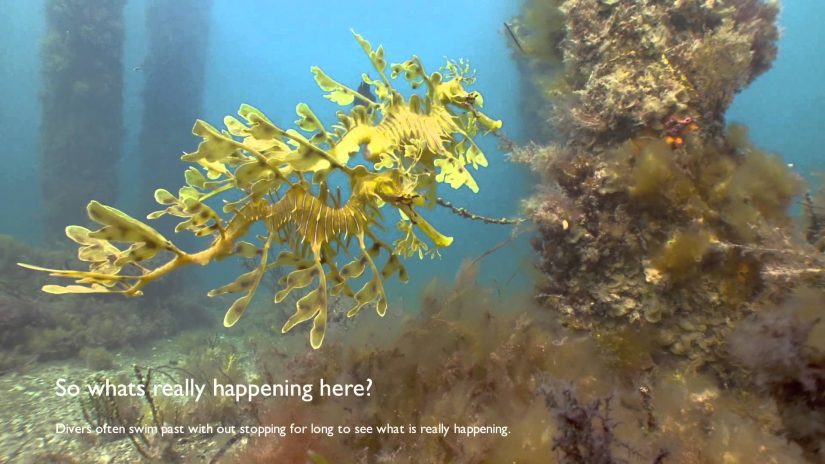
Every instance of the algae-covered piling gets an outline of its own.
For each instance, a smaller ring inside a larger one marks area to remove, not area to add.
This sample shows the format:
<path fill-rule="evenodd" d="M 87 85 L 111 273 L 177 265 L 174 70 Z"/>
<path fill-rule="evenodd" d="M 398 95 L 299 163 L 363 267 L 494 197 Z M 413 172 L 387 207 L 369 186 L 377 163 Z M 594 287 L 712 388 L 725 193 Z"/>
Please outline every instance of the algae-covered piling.
<path fill-rule="evenodd" d="M 122 138 L 122 74 L 123 14 L 124 0 L 103 0 L 92 2 L 80 0 L 48 0 L 45 6 L 47 31 L 41 47 L 42 69 L 44 79 L 41 99 L 43 112 L 41 146 L 41 188 L 43 196 L 44 229 L 49 239 L 58 239 L 65 225 L 83 217 L 82 205 L 94 198 L 110 201 L 115 199 L 117 192 L 116 166 L 120 157 Z"/>

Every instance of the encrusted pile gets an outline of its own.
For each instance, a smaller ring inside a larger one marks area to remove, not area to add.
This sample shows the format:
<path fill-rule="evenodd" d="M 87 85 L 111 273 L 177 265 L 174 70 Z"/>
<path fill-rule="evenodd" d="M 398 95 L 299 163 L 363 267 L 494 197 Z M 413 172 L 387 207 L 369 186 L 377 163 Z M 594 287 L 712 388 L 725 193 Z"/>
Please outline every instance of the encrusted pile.
<path fill-rule="evenodd" d="M 555 127 L 557 143 L 546 146 L 529 146 L 514 153 L 516 160 L 526 162 L 544 177 L 545 189 L 526 202 L 528 211 L 540 228 L 535 245 L 542 257 L 541 268 L 548 276 L 540 295 L 548 306 L 561 309 L 569 325 L 602 333 L 629 326 L 656 325 L 660 344 L 667 352 L 692 358 L 702 365 L 724 356 L 724 340 L 734 322 L 747 313 L 751 303 L 761 298 L 781 298 L 793 285 L 823 283 L 822 259 L 805 243 L 795 239 L 787 208 L 803 190 L 803 182 L 776 156 L 763 152 L 748 142 L 745 128 L 733 126 L 725 130 L 724 112 L 737 92 L 769 67 L 776 53 L 776 4 L 747 0 L 732 2 L 625 2 L 571 0 L 562 2 L 530 2 L 515 30 L 530 66 L 537 72 L 536 87 L 548 101 L 548 123 Z M 564 71 L 548 82 L 544 70 L 555 60 L 564 64 Z M 544 26 L 563 27 L 564 35 L 534 31 Z M 555 39 L 555 47 L 533 45 L 535 41 Z"/>
<path fill-rule="evenodd" d="M 821 454 L 822 431 L 813 426 L 825 409 L 815 398 L 819 380 L 806 380 L 776 365 L 820 366 L 823 351 L 803 329 L 780 331 L 775 346 L 787 346 L 795 333 L 796 350 L 781 350 L 769 366 L 763 356 L 742 355 L 755 347 L 730 336 L 737 325 L 764 325 L 764 319 L 746 320 L 753 313 L 766 314 L 791 326 L 799 311 L 780 310 L 792 296 L 807 292 L 820 302 L 825 298 L 825 259 L 817 247 L 821 232 L 817 200 L 806 200 L 807 228 L 799 231 L 787 209 L 806 191 L 803 181 L 779 158 L 750 144 L 745 127 L 725 124 L 724 114 L 736 93 L 769 68 L 776 54 L 778 4 L 758 0 L 704 1 L 528 0 L 523 15 L 511 25 L 514 41 L 533 80 L 532 90 L 544 99 L 545 126 L 552 128 L 554 144 L 523 146 L 512 158 L 528 164 L 543 177 L 542 189 L 524 204 L 540 232 L 534 243 L 547 278 L 540 286 L 539 301 L 561 314 L 566 326 L 589 331 L 607 354 L 621 360 L 631 346 L 644 345 L 654 363 L 623 364 L 650 377 L 654 393 L 662 388 L 662 372 L 688 358 L 691 366 L 710 370 L 724 387 L 734 385 L 774 397 L 781 416 L 784 433 L 814 459 Z M 809 303 L 798 307 L 821 318 L 821 304 Z M 810 414 L 785 413 L 808 407 Z"/>

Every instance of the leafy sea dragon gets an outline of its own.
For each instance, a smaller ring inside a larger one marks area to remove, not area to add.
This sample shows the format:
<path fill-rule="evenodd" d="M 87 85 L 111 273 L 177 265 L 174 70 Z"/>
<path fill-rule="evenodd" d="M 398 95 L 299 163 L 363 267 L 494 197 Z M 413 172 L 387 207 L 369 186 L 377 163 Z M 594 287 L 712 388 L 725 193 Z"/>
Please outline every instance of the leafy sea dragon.
<path fill-rule="evenodd" d="M 469 170 L 488 165 L 485 156 L 473 140 L 479 131 L 496 131 L 502 124 L 481 113 L 482 95 L 464 89 L 475 81 L 467 62 L 450 62 L 440 71 L 427 73 L 418 57 L 388 67 L 382 45 L 375 49 L 360 35 L 353 33 L 377 72 L 375 80 L 365 73 L 361 78 L 375 96 L 375 101 L 329 77 L 318 66 L 310 69 L 326 98 L 345 108 L 337 112 L 338 122 L 327 129 L 306 103 L 297 104 L 297 129 L 281 129 L 256 108 L 243 104 L 238 112 L 241 119 L 226 115 L 222 131 L 199 119 L 192 132 L 203 139 L 195 151 L 183 154 L 182 160 L 195 164 L 185 171 L 186 185 L 175 195 L 164 189 L 155 190 L 154 198 L 166 208 L 148 215 L 151 220 L 167 214 L 181 219 L 174 232 L 187 231 L 212 238 L 210 247 L 188 254 L 151 226 L 112 207 L 93 201 L 87 207 L 89 218 L 103 227 L 93 231 L 76 225 L 66 227 L 66 235 L 79 245 L 78 258 L 90 264 L 90 271 L 48 269 L 27 264 L 20 266 L 75 280 L 74 285 L 44 285 L 45 293 L 118 293 L 138 297 L 147 284 L 185 265 L 202 265 L 231 256 L 260 257 L 258 265 L 229 284 L 210 291 L 209 297 L 229 293 L 240 294 L 225 314 L 224 325 L 231 328 L 245 311 L 268 269 L 281 266 L 294 268 L 282 280 L 284 288 L 275 294 L 275 303 L 283 301 L 293 290 L 305 288 L 317 281 L 317 286 L 297 300 L 295 312 L 282 327 L 283 334 L 302 322 L 313 320 L 309 343 L 316 349 L 322 345 L 326 328 L 328 294 L 348 296 L 354 301 L 346 316 L 352 317 L 371 302 L 382 317 L 388 308 L 382 280 L 396 274 L 405 282 L 408 276 L 399 258 L 436 253 L 437 248 L 449 246 L 453 240 L 428 223 L 415 208 L 435 205 L 437 183 L 446 183 L 455 189 L 465 186 L 477 193 L 478 187 Z M 399 211 L 401 237 L 391 245 L 376 236 L 385 206 Z M 349 198 L 344 202 L 339 191 L 333 196 L 328 177 L 337 171 L 348 180 Z M 266 231 L 257 245 L 243 240 L 255 223 L 262 223 Z M 415 92 L 407 99 L 393 85 L 401 74 Z M 224 202 L 221 215 L 208 201 L 225 193 L 241 199 Z M 349 283 L 361 277 L 368 269 L 369 275 L 358 292 Z M 426 236 L 434 248 L 416 236 L 416 229 Z M 376 262 L 382 253 L 389 255 L 380 268 Z M 276 259 L 269 259 L 276 246 L 282 249 Z M 353 162 L 362 153 L 363 165 Z"/>

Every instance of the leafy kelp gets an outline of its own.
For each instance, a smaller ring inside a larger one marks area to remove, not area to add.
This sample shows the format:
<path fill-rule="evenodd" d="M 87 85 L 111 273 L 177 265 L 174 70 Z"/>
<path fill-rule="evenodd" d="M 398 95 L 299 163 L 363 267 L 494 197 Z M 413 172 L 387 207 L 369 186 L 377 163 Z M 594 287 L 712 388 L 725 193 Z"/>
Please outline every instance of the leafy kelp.
<path fill-rule="evenodd" d="M 484 101 L 479 93 L 465 90 L 475 80 L 466 62 L 448 62 L 443 71 L 427 73 L 418 57 L 388 66 L 381 45 L 376 50 L 358 34 L 354 34 L 379 76 L 375 79 L 363 73 L 362 78 L 376 97 L 375 102 L 335 80 L 316 67 L 311 70 L 327 99 L 344 106 L 359 103 L 337 113 L 338 122 L 328 129 L 304 102 L 296 106 L 298 130 L 280 128 L 255 107 L 243 104 L 238 112 L 241 119 L 224 117 L 225 131 L 198 119 L 192 131 L 203 139 L 197 149 L 181 158 L 196 165 L 185 170 L 186 184 L 177 195 L 159 188 L 154 197 L 165 209 L 148 215 L 151 220 L 167 214 L 183 219 L 175 229 L 213 238 L 211 246 L 197 253 L 186 253 L 151 226 L 94 200 L 87 206 L 89 217 L 104 227 L 94 231 L 78 226 L 67 226 L 66 235 L 80 245 L 78 258 L 90 263 L 90 271 L 60 270 L 23 265 L 55 276 L 76 279 L 73 286 L 44 285 L 48 293 L 119 293 L 138 297 L 145 285 L 187 264 L 203 265 L 233 255 L 261 258 L 258 265 L 229 284 L 209 292 L 210 296 L 233 292 L 242 294 L 225 313 L 224 326 L 233 326 L 244 312 L 267 270 L 281 265 L 295 268 L 281 280 L 286 287 L 275 295 L 275 302 L 283 301 L 291 291 L 310 286 L 317 278 L 317 287 L 298 300 L 296 311 L 284 324 L 282 333 L 312 318 L 311 346 L 321 347 L 326 327 L 328 294 L 345 295 L 355 300 L 347 315 L 353 317 L 366 304 L 375 303 L 379 316 L 388 308 L 382 280 L 397 273 L 402 281 L 408 278 L 399 257 L 435 252 L 414 233 L 417 227 L 437 248 L 450 245 L 453 239 L 438 232 L 415 209 L 436 204 L 436 185 L 443 182 L 456 189 L 466 186 L 475 193 L 479 189 L 468 168 L 488 165 L 486 158 L 473 139 L 479 130 L 494 131 L 502 125 L 479 111 Z M 380 210 L 385 206 L 398 210 L 403 237 L 389 245 L 374 233 L 384 220 Z M 334 193 L 328 179 L 335 172 L 347 178 L 350 195 L 347 202 Z M 222 211 L 231 216 L 226 220 L 207 201 L 223 194 L 236 195 L 242 193 L 240 201 L 225 201 Z M 241 240 L 258 221 L 267 228 L 258 245 Z M 406 99 L 392 84 L 402 74 L 412 89 L 424 89 Z M 355 292 L 349 281 L 360 278 L 368 268 L 372 276 Z M 158 266 L 143 265 L 163 251 L 172 256 Z M 350 160 L 363 149 L 364 164 L 350 165 Z M 379 270 L 376 260 L 384 251 L 389 256 Z M 283 249 L 270 263 L 269 255 L 274 246 Z M 352 237 L 357 248 L 356 256 L 350 256 Z M 131 244 L 124 250 L 114 243 Z"/>

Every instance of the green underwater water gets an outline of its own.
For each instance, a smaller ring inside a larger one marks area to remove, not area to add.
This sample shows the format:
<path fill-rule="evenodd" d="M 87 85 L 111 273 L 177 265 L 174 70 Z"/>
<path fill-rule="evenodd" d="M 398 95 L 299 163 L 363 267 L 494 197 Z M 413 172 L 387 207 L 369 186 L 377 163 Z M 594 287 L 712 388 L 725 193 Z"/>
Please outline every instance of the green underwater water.
<path fill-rule="evenodd" d="M 0 117 L 7 166 L 0 190 L 7 200 L 0 230 L 0 414 L 8 426 L 0 434 L 0 462 L 491 462 L 821 462 L 825 357 L 821 319 L 825 290 L 825 195 L 817 178 L 820 105 L 818 29 L 810 26 L 818 5 L 787 4 L 778 17 L 772 2 L 625 2 L 562 0 L 396 4 L 355 1 L 347 4 L 132 0 L 12 0 L 0 22 L 0 74 L 5 82 Z M 248 395 L 212 389 L 218 383 Z"/>

